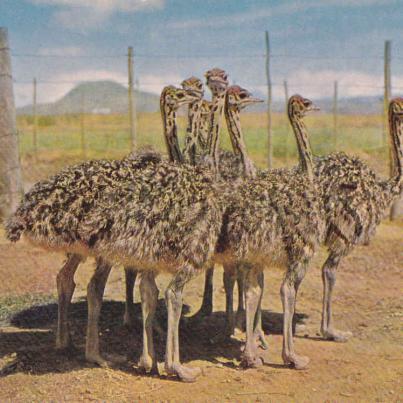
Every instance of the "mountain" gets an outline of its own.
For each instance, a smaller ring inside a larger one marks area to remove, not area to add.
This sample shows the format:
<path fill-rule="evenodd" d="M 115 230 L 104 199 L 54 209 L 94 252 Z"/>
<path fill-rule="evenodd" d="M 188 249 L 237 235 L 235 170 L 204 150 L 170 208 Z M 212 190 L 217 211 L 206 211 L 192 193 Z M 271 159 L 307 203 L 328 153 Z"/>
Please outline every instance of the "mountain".
<path fill-rule="evenodd" d="M 52 115 L 74 113 L 80 113 L 83 109 L 85 113 L 126 113 L 128 108 L 128 96 L 126 87 L 113 81 L 95 81 L 93 82 L 85 82 L 76 86 L 60 99 L 53 103 L 41 104 L 37 105 L 38 114 L 43 115 Z M 383 107 L 382 97 L 378 96 L 362 96 L 364 97 L 345 98 L 339 99 L 338 104 L 339 114 L 352 114 L 361 115 L 382 113 Z M 146 92 L 136 90 L 135 95 L 137 112 L 155 112 L 159 110 L 159 99 L 158 95 Z M 321 108 L 322 113 L 332 113 L 333 105 L 333 101 L 330 97 L 329 98 L 313 99 L 314 103 Z M 284 100 L 274 99 L 272 106 L 272 111 L 282 113 L 285 109 Z M 245 112 L 262 112 L 266 111 L 267 107 L 266 103 L 261 103 L 246 109 Z M 17 109 L 17 114 L 32 114 L 32 105 L 28 105 Z M 265 94 L 257 93 L 256 96 L 266 99 Z"/>
<path fill-rule="evenodd" d="M 37 104 L 37 113 L 41 115 L 51 115 L 81 113 L 83 109 L 85 113 L 126 113 L 128 109 L 128 91 L 126 87 L 113 81 L 96 81 L 92 82 L 85 82 L 78 85 L 61 98 L 53 103 L 41 104 Z M 135 95 L 137 111 L 142 112 L 154 112 L 159 110 L 159 97 L 154 94 L 136 90 Z M 32 114 L 32 105 L 28 105 L 17 109 L 17 114 Z"/>

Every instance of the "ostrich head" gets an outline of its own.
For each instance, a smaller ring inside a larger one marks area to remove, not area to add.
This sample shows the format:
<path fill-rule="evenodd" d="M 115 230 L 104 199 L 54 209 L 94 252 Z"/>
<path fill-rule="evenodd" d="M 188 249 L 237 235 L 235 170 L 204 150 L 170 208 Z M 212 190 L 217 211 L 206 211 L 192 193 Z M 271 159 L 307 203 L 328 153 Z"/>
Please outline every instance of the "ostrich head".
<path fill-rule="evenodd" d="M 401 97 L 397 98 L 395 98 L 390 101 L 389 108 L 389 113 L 393 116 L 398 116 L 403 118 L 403 98 Z"/>
<path fill-rule="evenodd" d="M 218 68 L 214 68 L 209 70 L 205 73 L 206 83 L 209 88 L 214 95 L 220 95 L 224 94 L 227 88 L 229 83 L 227 73 L 223 70 Z"/>
<path fill-rule="evenodd" d="M 302 118 L 309 112 L 315 110 L 319 110 L 319 108 L 314 105 L 312 101 L 297 94 L 290 97 L 288 103 L 288 113 L 290 117 L 301 118 Z"/>
<path fill-rule="evenodd" d="M 227 106 L 230 110 L 239 111 L 244 108 L 251 104 L 263 102 L 261 99 L 253 97 L 251 93 L 245 89 L 237 85 L 233 85 L 227 88 L 226 97 Z"/>
<path fill-rule="evenodd" d="M 198 99 L 202 99 L 204 94 L 203 84 L 201 80 L 198 78 L 193 76 L 189 78 L 182 81 L 181 85 L 183 89 L 192 95 L 198 98 Z"/>
<path fill-rule="evenodd" d="M 170 108 L 175 111 L 180 107 L 198 100 L 198 97 L 195 96 L 182 89 L 172 86 L 168 86 L 163 89 L 161 96 L 161 99 L 163 99 L 166 105 Z"/>

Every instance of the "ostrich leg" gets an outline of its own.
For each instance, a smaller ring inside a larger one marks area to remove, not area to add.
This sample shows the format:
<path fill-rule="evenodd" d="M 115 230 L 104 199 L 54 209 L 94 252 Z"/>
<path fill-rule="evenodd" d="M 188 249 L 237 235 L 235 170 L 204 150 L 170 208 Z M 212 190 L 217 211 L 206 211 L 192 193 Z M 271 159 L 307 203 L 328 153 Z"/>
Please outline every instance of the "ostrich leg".
<path fill-rule="evenodd" d="M 321 333 L 325 339 L 332 340 L 339 342 L 345 342 L 352 336 L 352 332 L 345 332 L 334 329 L 332 322 L 332 294 L 336 279 L 337 269 L 342 256 L 336 252 L 331 252 L 322 268 L 323 294 L 323 307 L 322 314 Z"/>
<path fill-rule="evenodd" d="M 245 326 L 245 320 L 246 322 L 245 314 L 246 316 L 245 309 L 245 273 L 242 269 L 241 265 L 239 265 L 235 268 L 236 274 L 237 272 L 236 278 L 238 290 L 238 305 L 235 319 L 234 334 L 239 334 L 244 332 Z"/>
<path fill-rule="evenodd" d="M 153 374 L 158 374 L 158 369 L 153 340 L 153 325 L 154 317 L 157 306 L 159 292 L 155 282 L 155 276 L 153 272 L 143 272 L 141 275 L 140 288 L 143 322 L 143 351 L 138 364 L 140 368 L 144 369 L 145 372 L 149 372 Z"/>
<path fill-rule="evenodd" d="M 137 275 L 137 270 L 130 267 L 124 267 L 125 275 L 126 297 L 125 306 L 124 321 L 124 325 L 129 328 L 134 328 L 134 321 L 135 317 L 134 312 L 134 298 L 133 293 L 135 282 Z"/>
<path fill-rule="evenodd" d="M 188 264 L 175 274 L 165 293 L 168 315 L 167 337 L 166 344 L 165 369 L 168 375 L 175 375 L 185 382 L 194 382 L 201 372 L 199 368 L 192 368 L 184 366 L 180 361 L 179 344 L 179 323 L 183 304 L 182 295 L 183 289 L 186 283 L 188 282 L 198 274 L 198 271 L 192 266 Z"/>
<path fill-rule="evenodd" d="M 202 304 L 198 312 L 191 317 L 192 320 L 198 320 L 203 318 L 212 314 L 213 310 L 213 284 L 214 266 L 211 266 L 206 270 L 205 275 L 205 280 L 203 297 Z"/>
<path fill-rule="evenodd" d="M 257 310 L 255 320 L 255 329 L 254 331 L 255 339 L 258 340 L 262 349 L 267 350 L 268 346 L 262 326 L 262 317 L 261 304 L 263 296 L 264 288 L 264 275 L 263 270 L 259 275 L 258 277 L 259 285 L 261 289 L 261 293 Z"/>
<path fill-rule="evenodd" d="M 69 308 L 75 287 L 74 276 L 77 269 L 82 259 L 78 254 L 67 254 L 67 260 L 59 272 L 57 276 L 58 306 L 58 318 L 56 340 L 56 349 L 63 349 L 68 348 L 71 344 L 71 338 L 69 328 L 69 321 L 68 314 Z"/>
<path fill-rule="evenodd" d="M 85 356 L 87 361 L 95 363 L 103 367 L 106 367 L 110 364 L 105 359 L 101 357 L 99 349 L 99 318 L 102 304 L 102 300 L 106 282 L 112 266 L 104 261 L 100 257 L 97 260 L 97 265 L 94 273 L 88 285 L 87 290 L 88 314 L 86 349 Z"/>
<path fill-rule="evenodd" d="M 262 297 L 262 289 L 259 277 L 261 277 L 261 273 L 254 269 L 249 269 L 246 279 L 244 288 L 245 292 L 246 312 L 246 343 L 242 358 L 242 363 L 244 367 L 257 367 L 263 364 L 262 358 L 259 355 L 258 350 L 258 346 L 256 342 L 255 331 L 255 325 L 258 308 Z"/>
<path fill-rule="evenodd" d="M 284 317 L 283 320 L 283 350 L 282 354 L 283 360 L 286 365 L 293 365 L 297 369 L 304 369 L 308 366 L 309 358 L 304 356 L 299 356 L 295 353 L 293 339 L 292 323 L 295 310 L 296 297 L 298 288 L 305 275 L 306 269 L 306 264 L 302 263 L 293 263 L 289 268 L 281 286 L 281 296 L 282 300 Z"/>

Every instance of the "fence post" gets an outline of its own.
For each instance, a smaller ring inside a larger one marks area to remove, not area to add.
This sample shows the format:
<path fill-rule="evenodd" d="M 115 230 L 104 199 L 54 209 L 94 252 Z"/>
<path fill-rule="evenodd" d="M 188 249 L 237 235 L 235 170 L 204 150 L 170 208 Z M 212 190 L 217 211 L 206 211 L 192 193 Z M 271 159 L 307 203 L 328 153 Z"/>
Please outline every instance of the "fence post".
<path fill-rule="evenodd" d="M 392 93 L 391 82 L 391 41 L 387 40 L 385 43 L 385 47 L 384 52 L 385 56 L 384 63 L 384 142 L 386 137 L 388 137 L 388 132 L 389 128 L 388 123 L 388 114 L 389 104 L 391 97 Z M 393 202 L 391 208 L 389 217 L 392 222 L 397 217 L 401 198 L 398 198 Z M 389 148 L 388 156 L 389 158 L 389 171 L 391 177 L 395 171 L 394 161 L 392 157 L 391 145 Z M 385 143 L 390 144 L 390 141 Z"/>
<path fill-rule="evenodd" d="M 273 155 L 272 132 L 272 85 L 270 75 L 270 51 L 269 34 L 267 30 L 265 32 L 266 56 L 266 66 L 265 64 L 266 69 L 267 89 L 267 110 L 268 124 L 267 128 L 268 144 L 268 168 L 271 169 L 273 165 Z"/>
<path fill-rule="evenodd" d="M 81 110 L 80 117 L 80 142 L 82 158 L 84 159 L 86 158 L 86 154 L 85 133 L 85 103 L 84 90 L 81 94 L 80 103 L 80 112 Z"/>
<path fill-rule="evenodd" d="M 334 85 L 333 106 L 333 128 L 334 144 L 334 148 L 337 152 L 338 148 L 338 81 L 334 81 Z"/>
<path fill-rule="evenodd" d="M 286 164 L 288 163 L 289 157 L 289 134 L 288 115 L 288 101 L 289 97 L 288 88 L 288 84 L 286 80 L 283 81 L 285 100 L 285 115 L 286 119 L 285 124 L 286 124 L 285 129 L 286 127 L 285 136 L 285 154 Z"/>
<path fill-rule="evenodd" d="M 130 46 L 128 49 L 128 91 L 129 113 L 130 134 L 131 142 L 131 150 L 133 151 L 137 148 L 136 127 L 136 107 L 133 88 L 134 80 L 133 54 L 133 47 Z"/>
<path fill-rule="evenodd" d="M 33 147 L 35 162 L 39 161 L 38 160 L 38 156 L 37 137 L 37 129 L 38 125 L 37 112 L 37 81 L 35 77 L 33 80 L 33 107 L 32 111 L 33 115 Z"/>
<path fill-rule="evenodd" d="M 18 204 L 22 189 L 21 173 L 19 160 L 18 137 L 16 126 L 16 114 L 14 100 L 11 61 L 8 39 L 8 33 L 6 28 L 0 27 L 0 216 L 5 217 L 14 211 Z"/>

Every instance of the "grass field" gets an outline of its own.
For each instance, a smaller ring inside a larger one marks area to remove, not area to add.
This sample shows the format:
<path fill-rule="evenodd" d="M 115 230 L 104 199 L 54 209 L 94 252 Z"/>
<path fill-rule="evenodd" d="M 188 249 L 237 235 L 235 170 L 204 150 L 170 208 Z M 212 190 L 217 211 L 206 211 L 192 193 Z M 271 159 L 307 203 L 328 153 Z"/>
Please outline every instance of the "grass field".
<path fill-rule="evenodd" d="M 82 119 L 79 115 L 40 117 L 37 138 L 38 150 L 37 159 L 34 158 L 32 117 L 22 116 L 18 118 L 21 158 L 26 182 L 30 183 L 47 176 L 68 164 L 91 158 L 122 158 L 130 149 L 130 140 L 127 115 L 85 115 Z M 387 173 L 388 144 L 382 133 L 382 117 L 377 115 L 359 116 L 340 116 L 337 140 L 333 133 L 333 119 L 331 115 L 321 114 L 310 115 L 306 119 L 315 155 L 323 155 L 335 150 L 341 150 L 358 155 L 367 161 L 374 169 L 383 174 Z M 242 115 L 242 123 L 249 153 L 259 167 L 265 167 L 267 159 L 267 117 L 265 113 L 254 114 L 250 113 Z M 285 116 L 281 114 L 274 114 L 272 123 L 273 135 L 274 163 L 276 167 L 296 164 L 296 150 L 294 138 Z M 161 118 L 158 113 L 139 114 L 138 121 L 138 146 L 151 145 L 163 153 L 165 148 L 162 132 Z M 225 126 L 220 142 L 224 148 L 230 149 L 229 138 Z M 179 133 L 182 141 L 186 123 L 186 117 L 179 117 Z M 83 138 L 85 149 L 81 147 Z"/>
<path fill-rule="evenodd" d="M 71 330 L 75 349 L 62 354 L 54 349 L 54 343 L 57 312 L 55 279 L 64 259 L 63 255 L 43 250 L 24 241 L 12 244 L 5 239 L 4 230 L 0 227 L 0 391 L 0 401 L 141 401 L 174 401 L 181 400 L 204 401 L 319 401 L 401 401 L 402 341 L 401 325 L 402 305 L 403 221 L 383 222 L 370 246 L 359 246 L 341 262 L 334 297 L 334 315 L 337 328 L 352 331 L 354 336 L 347 344 L 341 344 L 323 341 L 319 334 L 322 292 L 320 267 L 326 257 L 324 249 L 318 253 L 301 287 L 297 306 L 295 343 L 297 351 L 312 358 L 307 371 L 294 371 L 283 366 L 281 358 L 282 332 L 282 310 L 279 289 L 283 274 L 280 270 L 272 270 L 265 275 L 265 294 L 262 302 L 263 324 L 270 346 L 264 354 L 265 364 L 259 369 L 241 370 L 239 360 L 243 336 L 226 343 L 212 344 L 210 340 L 223 327 L 225 300 L 221 268 L 217 266 L 214 276 L 214 312 L 209 318 L 194 325 L 181 321 L 181 355 L 184 362 L 203 368 L 203 375 L 195 384 L 187 385 L 166 377 L 162 365 L 165 341 L 165 333 L 156 335 L 156 347 L 162 376 L 158 378 L 142 375 L 136 365 L 141 349 L 142 335 L 138 285 L 135 290 L 137 319 L 135 328 L 129 332 L 122 324 L 124 289 L 123 270 L 117 267 L 113 269 L 106 288 L 100 326 L 101 350 L 106 353 L 124 355 L 128 362 L 113 368 L 99 368 L 85 362 L 86 288 L 95 264 L 90 258 L 80 266 L 75 277 L 77 285 L 71 309 Z M 126 116 L 84 116 L 85 156 L 81 147 L 80 116 L 51 117 L 40 120 L 37 158 L 33 153 L 32 122 L 29 117 L 19 117 L 21 159 L 26 187 L 66 165 L 88 158 L 122 158 L 129 150 L 130 140 Z M 380 116 L 340 116 L 338 149 L 359 155 L 380 173 L 387 174 L 387 149 L 384 145 Z M 266 166 L 266 116 L 262 114 L 245 114 L 242 121 L 249 153 L 260 167 Z M 275 114 L 273 121 L 275 166 L 293 165 L 296 161 L 296 151 L 293 139 L 284 116 Z M 325 154 L 336 149 L 331 115 L 316 115 L 306 119 L 315 154 Z M 165 151 L 159 114 L 139 115 L 138 128 L 139 145 L 152 144 L 157 150 Z M 201 275 L 187 286 L 184 292 L 185 313 L 194 313 L 200 305 L 204 280 Z M 162 295 L 171 278 L 161 275 L 157 280 L 160 291 L 157 319 L 164 330 L 166 322 L 166 310 Z M 222 135 L 222 146 L 229 148 L 228 135 Z M 180 117 L 180 134 L 184 131 L 185 119 Z"/>

